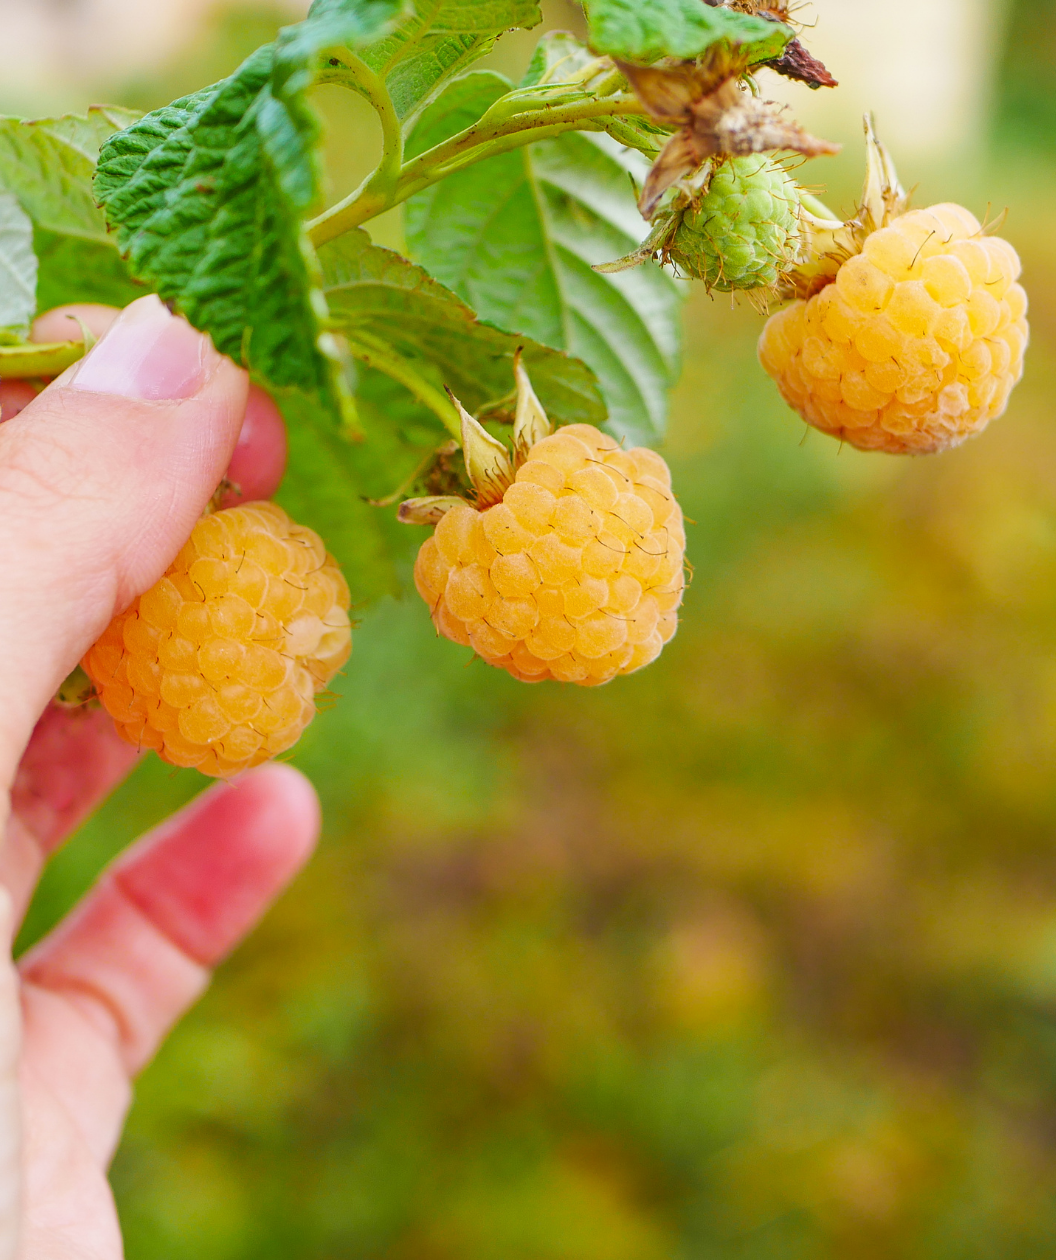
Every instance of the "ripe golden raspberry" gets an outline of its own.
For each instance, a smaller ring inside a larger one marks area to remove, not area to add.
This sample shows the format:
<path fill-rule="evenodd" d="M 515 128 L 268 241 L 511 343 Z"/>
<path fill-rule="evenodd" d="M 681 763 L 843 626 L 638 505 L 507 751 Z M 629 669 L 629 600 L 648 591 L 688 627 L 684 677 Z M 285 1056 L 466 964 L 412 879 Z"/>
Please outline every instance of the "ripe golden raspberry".
<path fill-rule="evenodd" d="M 862 449 L 917 454 L 937 452 L 963 442 L 1004 412 L 1011 392 L 1021 376 L 1028 337 L 1026 292 L 1016 282 L 1022 270 L 1014 248 L 1002 239 L 985 236 L 979 223 L 965 208 L 942 203 L 927 210 L 907 212 L 865 238 L 862 251 L 843 263 L 829 286 L 773 316 L 763 331 L 758 352 L 765 370 L 775 379 L 784 398 L 807 422 Z"/>
<path fill-rule="evenodd" d="M 436 630 L 454 642 L 471 646 L 486 662 L 530 683 L 552 679 L 593 687 L 653 662 L 676 629 L 683 594 L 685 536 L 681 511 L 671 491 L 669 470 L 661 457 L 647 449 L 626 450 L 592 426 L 575 423 L 528 445 L 518 468 L 485 509 L 459 502 L 441 517 L 433 537 L 423 543 L 415 568 L 416 587 L 431 609 Z"/>
<path fill-rule="evenodd" d="M 113 621 L 82 662 L 122 737 L 138 747 L 151 748 L 172 765 L 197 768 L 206 775 L 229 777 L 291 748 L 315 715 L 314 695 L 326 687 L 351 654 L 350 593 L 339 568 L 315 533 L 292 522 L 276 504 L 261 501 L 204 516 L 163 578 Z"/>

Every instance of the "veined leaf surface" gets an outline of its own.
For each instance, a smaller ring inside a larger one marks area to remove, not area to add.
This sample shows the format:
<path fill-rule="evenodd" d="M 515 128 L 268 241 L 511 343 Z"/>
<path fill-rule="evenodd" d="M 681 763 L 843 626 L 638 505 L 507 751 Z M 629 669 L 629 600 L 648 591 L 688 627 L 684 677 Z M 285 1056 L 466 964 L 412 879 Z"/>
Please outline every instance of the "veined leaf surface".
<path fill-rule="evenodd" d="M 543 20 L 537 0 L 415 0 L 413 17 L 384 39 L 361 52 L 363 59 L 385 80 L 399 117 L 407 120 L 447 80 L 463 72 L 474 62 L 491 50 L 497 37 L 505 31 L 516 28 L 530 29 Z"/>
<path fill-rule="evenodd" d="M 334 419 L 348 415 L 348 389 L 340 357 L 326 328 L 327 312 L 317 260 L 303 227 L 305 218 L 316 207 L 319 185 L 317 162 L 318 119 L 304 98 L 319 52 L 336 41 L 351 46 L 378 37 L 403 8 L 403 0 L 317 0 L 304 23 L 284 30 L 277 43 L 258 50 L 227 80 L 151 113 L 110 140 L 101 155 L 94 188 L 133 272 L 213 338 L 216 347 L 275 387 L 300 389 Z"/>
<path fill-rule="evenodd" d="M 134 286 L 112 238 L 107 234 L 104 216 L 95 203 L 92 182 L 100 147 L 111 134 L 133 123 L 140 115 L 115 106 L 90 108 L 87 115 L 28 121 L 0 117 L 0 188 L 12 193 L 34 226 L 33 247 L 38 260 L 35 309 L 42 310 L 69 302 L 96 302 L 123 305 L 144 291 Z"/>
<path fill-rule="evenodd" d="M 590 267 L 625 255 L 639 243 L 647 230 L 635 207 L 631 171 L 641 174 L 637 158 L 604 136 L 570 134 L 491 159 L 447 179 L 410 200 L 406 213 L 407 241 L 413 256 L 489 321 L 581 358 L 596 374 L 608 409 L 610 431 L 633 442 L 654 442 L 662 435 L 667 413 L 667 391 L 676 375 L 680 340 L 680 293 L 674 281 L 653 264 L 611 276 L 601 276 Z M 411 138 L 412 152 L 424 151 L 470 124 L 511 87 L 507 80 L 490 72 L 473 72 L 452 84 L 423 115 Z"/>
<path fill-rule="evenodd" d="M 136 112 L 108 106 L 90 108 L 86 116 L 71 115 L 53 119 L 34 120 L 0 117 L 0 186 L 15 194 L 24 210 L 37 226 L 62 235 L 77 236 L 109 244 L 104 217 L 95 202 L 91 184 L 101 146 L 113 133 L 133 123 L 139 116 Z"/>
<path fill-rule="evenodd" d="M 320 291 L 318 266 L 302 226 L 314 185 L 313 134 L 269 92 L 274 50 L 267 45 L 221 84 L 151 113 L 107 142 L 101 155 L 95 188 L 133 274 L 175 305 L 195 326 L 211 335 L 216 347 L 273 385 L 295 387 L 316 398 L 334 416 L 341 410 L 340 366 L 324 338 L 325 302 Z"/>
<path fill-rule="evenodd" d="M 0 343 L 6 334 L 25 334 L 35 312 L 36 304 L 37 259 L 33 250 L 33 224 L 13 194 L 0 191 Z"/>
<path fill-rule="evenodd" d="M 372 244 L 365 232 L 358 231 L 322 247 L 320 251 L 327 303 L 353 354 L 384 369 L 384 358 L 390 355 L 440 390 L 448 385 L 469 410 L 477 410 L 511 397 L 514 388 L 513 357 L 520 347 L 538 395 L 555 423 L 602 423 L 605 412 L 593 373 L 580 361 L 526 336 L 513 335 L 479 319 L 461 299 L 420 268 L 392 251 Z"/>
<path fill-rule="evenodd" d="M 640 64 L 650 64 L 664 57 L 691 59 L 701 55 L 716 44 L 741 45 L 755 63 L 779 57 L 794 34 L 790 26 L 722 7 L 711 7 L 700 0 L 589 0 L 586 5 L 591 45 L 597 52 Z"/>

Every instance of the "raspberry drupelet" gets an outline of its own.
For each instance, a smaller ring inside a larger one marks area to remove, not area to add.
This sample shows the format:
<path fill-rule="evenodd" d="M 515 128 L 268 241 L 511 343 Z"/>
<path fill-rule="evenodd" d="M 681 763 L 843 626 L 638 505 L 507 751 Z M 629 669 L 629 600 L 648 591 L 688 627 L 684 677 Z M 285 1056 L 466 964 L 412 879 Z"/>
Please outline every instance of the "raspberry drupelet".
<path fill-rule="evenodd" d="M 724 292 L 751 291 L 775 286 L 783 272 L 793 265 L 799 250 L 801 235 L 799 191 L 795 181 L 780 163 L 761 155 L 728 159 L 715 170 L 706 194 L 681 213 L 667 253 L 684 275 L 702 280 L 708 288 Z"/>
<path fill-rule="evenodd" d="M 626 449 L 591 425 L 573 424 L 550 434 L 539 424 L 530 440 L 515 442 L 516 470 L 500 445 L 464 414 L 463 427 L 468 466 L 473 470 L 472 444 L 483 435 L 497 461 L 507 460 L 507 467 L 475 504 L 448 500 L 433 537 L 421 546 L 414 578 L 440 635 L 471 648 L 485 661 L 528 683 L 553 679 L 592 687 L 649 665 L 675 633 L 684 589 L 684 523 L 664 460 L 645 448 Z M 432 502 L 421 499 L 404 506 L 403 520 L 427 519 L 416 506 Z M 530 386 L 518 364 L 522 400 Z"/>
<path fill-rule="evenodd" d="M 1004 412 L 1012 389 L 1021 377 L 1028 336 L 1026 293 L 1017 282 L 1022 269 L 1016 252 L 1008 242 L 986 234 L 977 219 L 963 207 L 947 203 L 908 213 L 888 158 L 869 133 L 878 154 L 870 170 L 884 169 L 888 181 L 870 197 L 869 185 L 860 219 L 846 226 L 831 270 L 809 278 L 802 298 L 770 318 L 759 343 L 760 360 L 787 402 L 811 425 L 862 449 L 914 454 L 934 453 L 958 445 Z"/>
<path fill-rule="evenodd" d="M 325 689 L 351 653 L 350 593 L 338 567 L 315 532 L 293 523 L 281 508 L 266 501 L 205 515 L 163 578 L 113 621 L 82 663 L 122 737 L 136 746 L 155 749 L 164 761 L 225 779 L 291 748 L 315 715 L 315 694 Z"/>

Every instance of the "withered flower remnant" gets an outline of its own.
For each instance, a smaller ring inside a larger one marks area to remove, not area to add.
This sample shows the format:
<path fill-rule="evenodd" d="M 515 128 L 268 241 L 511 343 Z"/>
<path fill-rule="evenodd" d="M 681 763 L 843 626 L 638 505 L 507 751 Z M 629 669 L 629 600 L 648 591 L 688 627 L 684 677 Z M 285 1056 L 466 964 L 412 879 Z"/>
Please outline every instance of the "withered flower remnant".
<path fill-rule="evenodd" d="M 776 103 L 760 99 L 740 81 L 748 68 L 736 49 L 720 47 L 697 61 L 644 67 L 618 63 L 649 115 L 665 126 L 678 129 L 653 164 L 638 201 L 642 215 L 651 220 L 668 188 L 696 173 L 708 159 L 721 155 L 738 156 L 787 150 L 811 157 L 839 152 L 839 146 L 810 135 Z"/>

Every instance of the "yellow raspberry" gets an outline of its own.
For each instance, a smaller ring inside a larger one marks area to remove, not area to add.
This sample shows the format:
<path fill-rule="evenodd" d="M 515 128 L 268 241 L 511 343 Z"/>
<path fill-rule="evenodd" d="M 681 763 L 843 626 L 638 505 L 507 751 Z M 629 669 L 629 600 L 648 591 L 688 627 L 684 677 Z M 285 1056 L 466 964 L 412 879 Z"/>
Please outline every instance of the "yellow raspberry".
<path fill-rule="evenodd" d="M 934 453 L 959 444 L 1005 412 L 1010 393 L 1021 376 L 1028 337 L 1027 296 L 1017 281 L 1022 270 L 1016 251 L 1006 241 L 985 235 L 977 219 L 961 206 L 942 204 L 902 215 L 865 238 L 862 251 L 841 265 L 833 282 L 805 301 L 798 301 L 769 319 L 759 343 L 761 365 L 775 380 L 784 398 L 810 425 L 866 450 L 917 454 Z"/>
<path fill-rule="evenodd" d="M 260 502 L 219 511 L 202 519 L 164 577 L 113 621 L 82 662 L 124 740 L 139 747 L 154 749 L 166 762 L 225 779 L 291 748 L 315 715 L 315 693 L 323 691 L 351 654 L 350 593 L 337 565 L 315 532 L 296 524 L 275 504 Z"/>
<path fill-rule="evenodd" d="M 651 663 L 675 633 L 684 589 L 685 526 L 664 459 L 646 448 L 625 449 L 591 425 L 574 424 L 532 443 L 498 501 L 482 510 L 462 501 L 447 511 L 419 552 L 414 578 L 440 635 L 473 648 L 486 662 L 530 683 L 551 679 L 593 687 Z"/>

